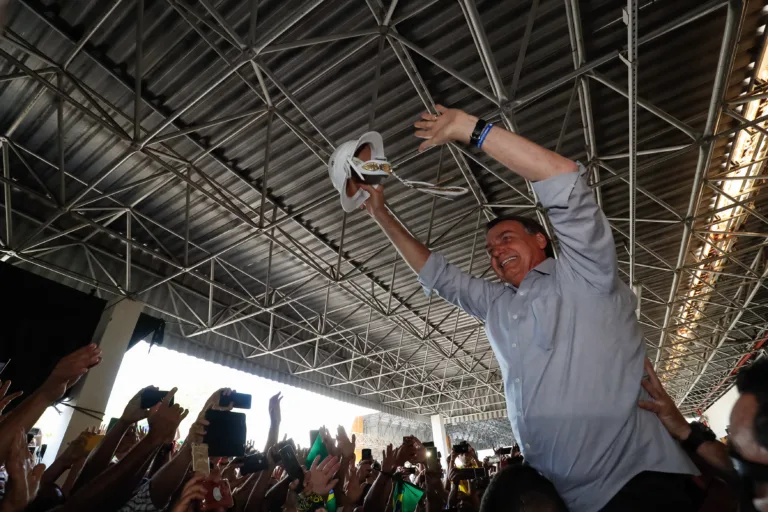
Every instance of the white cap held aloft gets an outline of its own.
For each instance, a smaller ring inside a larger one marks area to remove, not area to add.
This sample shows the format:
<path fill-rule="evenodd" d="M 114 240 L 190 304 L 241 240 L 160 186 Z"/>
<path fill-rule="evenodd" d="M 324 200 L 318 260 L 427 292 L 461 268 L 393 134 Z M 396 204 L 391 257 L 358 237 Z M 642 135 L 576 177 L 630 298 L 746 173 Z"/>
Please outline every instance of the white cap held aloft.
<path fill-rule="evenodd" d="M 329 175 L 334 186 L 339 192 L 343 209 L 347 212 L 351 212 L 361 207 L 370 196 L 368 192 L 360 188 L 351 196 L 347 195 L 347 183 L 351 178 L 376 187 L 389 176 L 393 176 L 406 186 L 431 194 L 449 198 L 457 197 L 466 194 L 468 190 L 461 187 L 440 187 L 430 183 L 402 180 L 393 170 L 385 155 L 382 136 L 377 132 L 367 132 L 356 140 L 348 141 L 338 146 L 331 156 L 328 163 Z M 355 156 L 361 148 L 367 145 L 371 148 L 370 160 L 364 161 Z"/>

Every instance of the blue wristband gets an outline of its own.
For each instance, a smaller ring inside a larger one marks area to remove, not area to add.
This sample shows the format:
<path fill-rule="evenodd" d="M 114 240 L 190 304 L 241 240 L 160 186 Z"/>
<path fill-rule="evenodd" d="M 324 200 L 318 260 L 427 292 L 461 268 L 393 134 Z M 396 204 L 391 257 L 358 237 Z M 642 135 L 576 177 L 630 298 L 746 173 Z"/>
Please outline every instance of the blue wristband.
<path fill-rule="evenodd" d="M 483 143 L 487 136 L 493 126 L 494 125 L 490 123 L 486 125 L 478 140 L 477 147 L 477 148 L 481 148 Z"/>

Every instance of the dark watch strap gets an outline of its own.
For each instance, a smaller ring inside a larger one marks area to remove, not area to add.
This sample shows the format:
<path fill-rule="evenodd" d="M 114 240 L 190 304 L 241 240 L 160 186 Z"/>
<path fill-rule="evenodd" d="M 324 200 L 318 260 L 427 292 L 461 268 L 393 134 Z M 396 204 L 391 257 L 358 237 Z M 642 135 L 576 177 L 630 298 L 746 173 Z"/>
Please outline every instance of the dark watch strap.
<path fill-rule="evenodd" d="M 691 431 L 687 439 L 681 442 L 682 447 L 689 453 L 695 453 L 700 445 L 706 442 L 715 441 L 717 438 L 713 431 L 703 424 L 699 422 L 690 422 Z"/>
<path fill-rule="evenodd" d="M 483 131 L 487 124 L 486 120 L 479 119 L 476 124 L 470 138 L 470 145 L 477 146 L 478 143 Z"/>

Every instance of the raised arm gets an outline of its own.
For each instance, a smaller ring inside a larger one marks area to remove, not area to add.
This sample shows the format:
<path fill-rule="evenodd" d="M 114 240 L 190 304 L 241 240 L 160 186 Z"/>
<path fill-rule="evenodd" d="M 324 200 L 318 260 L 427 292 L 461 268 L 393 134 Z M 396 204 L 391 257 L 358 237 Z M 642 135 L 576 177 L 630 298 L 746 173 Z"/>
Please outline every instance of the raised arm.
<path fill-rule="evenodd" d="M 682 442 L 686 440 L 693 430 L 664 388 L 654 370 L 650 361 L 645 359 L 645 368 L 648 378 L 642 380 L 641 385 L 649 394 L 652 400 L 639 400 L 638 406 L 655 414 L 667 430 L 677 441 Z M 736 479 L 736 474 L 731 460 L 726 445 L 716 440 L 701 443 L 696 450 L 696 454 L 723 479 L 732 481 Z"/>
<path fill-rule="evenodd" d="M 476 278 L 447 263 L 443 256 L 438 253 L 433 253 L 422 243 L 410 235 L 400 223 L 390 214 L 385 205 L 383 187 L 375 188 L 365 185 L 360 186 L 370 193 L 370 198 L 365 202 L 365 207 L 387 236 L 411 269 L 418 274 L 420 282 L 428 295 L 434 290 L 444 299 L 460 308 L 471 315 L 484 320 L 491 303 L 503 290 L 503 285 L 494 284 L 482 279 Z"/>
<path fill-rule="evenodd" d="M 71 353 L 60 360 L 42 386 L 20 403 L 12 412 L 3 416 L 3 420 L 0 424 L 0 464 L 4 462 L 14 435 L 20 429 L 27 433 L 38 420 L 46 408 L 58 400 L 65 394 L 66 390 L 75 384 L 89 369 L 101 361 L 101 350 L 94 344 L 90 344 Z"/>
<path fill-rule="evenodd" d="M 494 125 L 482 143 L 482 150 L 509 169 L 526 179 L 533 181 L 541 181 L 559 175 L 577 171 L 576 163 L 556 153 L 546 149 L 516 134 Z M 450 109 L 438 104 L 437 108 L 439 115 L 426 113 L 422 115 L 422 120 L 415 123 L 417 137 L 428 139 L 420 145 L 419 150 L 423 151 L 431 147 L 451 142 L 459 142 L 468 144 L 479 118 L 457 109 Z"/>
<path fill-rule="evenodd" d="M 609 224 L 593 197 L 592 192 L 581 176 L 585 170 L 573 161 L 536 144 L 495 124 L 487 134 L 481 146 L 482 150 L 509 169 L 524 178 L 534 182 L 533 187 L 542 206 L 546 208 L 561 249 L 558 265 L 567 273 L 580 279 L 599 291 L 610 292 L 615 284 L 618 270 L 614 242 Z M 477 118 L 457 109 L 450 109 L 437 105 L 439 115 L 426 113 L 422 115 L 422 120 L 416 123 L 416 136 L 427 140 L 420 145 L 420 150 L 450 142 L 468 143 L 477 123 Z"/>

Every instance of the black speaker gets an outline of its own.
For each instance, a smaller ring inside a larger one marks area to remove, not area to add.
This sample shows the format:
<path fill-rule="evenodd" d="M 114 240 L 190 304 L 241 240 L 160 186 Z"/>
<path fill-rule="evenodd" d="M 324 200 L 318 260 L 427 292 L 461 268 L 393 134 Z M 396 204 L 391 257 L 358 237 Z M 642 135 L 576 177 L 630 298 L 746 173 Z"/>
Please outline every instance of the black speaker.
<path fill-rule="evenodd" d="M 0 375 L 1 381 L 12 380 L 11 392 L 21 390 L 27 395 L 39 387 L 60 359 L 78 348 L 90 343 L 106 303 L 104 300 L 6 263 L 0 263 L 0 362 L 10 361 Z M 7 413 L 21 400 L 17 400 L 10 404 Z"/>

